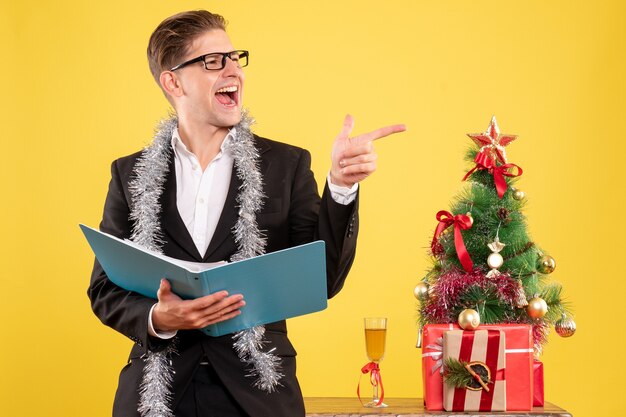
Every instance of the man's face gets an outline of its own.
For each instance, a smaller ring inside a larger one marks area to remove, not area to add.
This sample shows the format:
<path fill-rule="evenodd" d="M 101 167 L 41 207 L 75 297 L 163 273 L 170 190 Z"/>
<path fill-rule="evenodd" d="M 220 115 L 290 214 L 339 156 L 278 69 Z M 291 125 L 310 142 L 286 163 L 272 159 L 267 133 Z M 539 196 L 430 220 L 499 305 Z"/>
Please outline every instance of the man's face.
<path fill-rule="evenodd" d="M 244 76 L 242 69 L 235 63 L 227 57 L 225 67 L 221 70 L 206 70 L 203 62 L 195 63 L 175 71 L 179 78 L 183 94 L 175 100 L 176 111 L 181 116 L 196 122 L 206 123 L 219 128 L 229 128 L 240 122 L 241 116 Z M 189 60 L 205 54 L 219 52 L 229 52 L 235 49 L 225 31 L 221 30 L 211 30 L 201 35 L 191 43 L 189 51 L 181 62 Z"/>

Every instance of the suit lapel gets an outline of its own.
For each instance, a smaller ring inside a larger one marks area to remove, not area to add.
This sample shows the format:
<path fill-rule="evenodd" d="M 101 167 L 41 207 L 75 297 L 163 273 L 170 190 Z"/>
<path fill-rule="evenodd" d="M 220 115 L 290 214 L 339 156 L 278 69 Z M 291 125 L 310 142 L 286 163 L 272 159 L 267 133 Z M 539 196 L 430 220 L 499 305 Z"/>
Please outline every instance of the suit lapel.
<path fill-rule="evenodd" d="M 236 174 L 236 168 L 233 166 L 231 174 L 231 178 L 228 193 L 219 219 L 214 233 L 202 261 L 207 262 L 214 253 L 231 234 L 232 229 L 235 225 L 238 215 L 238 211 L 236 199 L 238 191 L 242 184 L 242 183 Z"/>
<path fill-rule="evenodd" d="M 187 229 L 181 217 L 177 207 L 176 196 L 177 192 L 175 166 L 173 156 L 170 164 L 170 168 L 164 186 L 164 190 L 161 199 L 162 209 L 161 224 L 164 232 L 183 249 L 196 261 L 200 262 L 202 258 L 195 245 L 192 238 Z"/>

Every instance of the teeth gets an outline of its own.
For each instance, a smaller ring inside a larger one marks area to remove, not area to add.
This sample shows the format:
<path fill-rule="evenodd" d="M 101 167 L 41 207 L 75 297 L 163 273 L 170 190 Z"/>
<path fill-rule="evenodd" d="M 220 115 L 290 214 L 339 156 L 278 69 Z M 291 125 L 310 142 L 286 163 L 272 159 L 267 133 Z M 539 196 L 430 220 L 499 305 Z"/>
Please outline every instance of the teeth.
<path fill-rule="evenodd" d="M 238 87 L 236 86 L 230 86 L 228 87 L 224 87 L 218 90 L 217 89 L 217 93 L 234 92 L 238 91 Z"/>

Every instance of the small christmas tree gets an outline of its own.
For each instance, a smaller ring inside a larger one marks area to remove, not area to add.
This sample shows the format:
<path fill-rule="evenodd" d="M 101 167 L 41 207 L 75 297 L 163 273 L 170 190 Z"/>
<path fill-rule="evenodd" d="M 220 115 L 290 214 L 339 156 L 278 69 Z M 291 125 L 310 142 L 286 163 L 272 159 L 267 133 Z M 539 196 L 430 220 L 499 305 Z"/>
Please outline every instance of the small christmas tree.
<path fill-rule="evenodd" d="M 516 139 L 515 135 L 501 134 L 494 116 L 486 132 L 468 135 L 476 145 L 469 150 L 466 159 L 475 166 L 463 177 L 472 184 L 459 194 L 452 203 L 451 212 L 441 211 L 437 213 L 438 223 L 431 246 L 433 266 L 415 289 L 415 295 L 420 301 L 420 330 L 426 324 L 454 323 L 458 321 L 462 328 L 475 328 L 478 324 L 476 317 L 482 323 L 526 323 L 532 325 L 536 356 L 540 353 L 551 325 L 555 326 L 557 333 L 564 337 L 571 336 L 575 330 L 575 324 L 561 295 L 562 285 L 547 282 L 548 275 L 555 270 L 555 261 L 530 238 L 522 210 L 525 203 L 524 191 L 512 187 L 522 173 L 522 168 L 507 161 L 505 147 Z"/>

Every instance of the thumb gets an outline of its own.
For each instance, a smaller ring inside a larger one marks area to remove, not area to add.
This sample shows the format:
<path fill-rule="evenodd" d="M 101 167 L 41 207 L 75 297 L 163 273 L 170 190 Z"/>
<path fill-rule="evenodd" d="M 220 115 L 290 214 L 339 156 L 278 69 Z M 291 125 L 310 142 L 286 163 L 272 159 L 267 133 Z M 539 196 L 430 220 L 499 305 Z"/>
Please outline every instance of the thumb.
<path fill-rule="evenodd" d="M 352 131 L 354 126 L 354 121 L 353 117 L 349 114 L 347 114 L 344 119 L 342 129 L 337 138 L 344 138 L 344 139 L 348 138 Z"/>
<path fill-rule="evenodd" d="M 171 294 L 171 285 L 167 279 L 162 279 L 160 282 L 160 286 L 157 292 L 157 296 L 158 300 L 161 300 Z"/>

